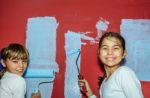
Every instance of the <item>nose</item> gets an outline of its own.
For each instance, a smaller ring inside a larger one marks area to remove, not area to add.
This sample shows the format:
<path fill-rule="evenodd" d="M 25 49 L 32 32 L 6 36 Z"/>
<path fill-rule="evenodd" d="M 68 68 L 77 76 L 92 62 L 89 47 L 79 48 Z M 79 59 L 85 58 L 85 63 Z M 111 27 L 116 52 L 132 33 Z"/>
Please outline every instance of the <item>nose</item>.
<path fill-rule="evenodd" d="M 110 56 L 113 52 L 112 49 L 108 49 L 108 53 Z"/>
<path fill-rule="evenodd" d="M 18 65 L 19 63 L 19 67 L 23 67 L 24 65 L 22 60 L 19 60 Z"/>

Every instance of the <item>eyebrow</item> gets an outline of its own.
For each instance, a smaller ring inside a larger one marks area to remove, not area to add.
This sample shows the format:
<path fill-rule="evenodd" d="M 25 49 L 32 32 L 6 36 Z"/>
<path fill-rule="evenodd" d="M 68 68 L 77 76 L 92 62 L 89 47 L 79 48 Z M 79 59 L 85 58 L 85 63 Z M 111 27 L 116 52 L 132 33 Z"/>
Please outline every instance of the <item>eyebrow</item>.
<path fill-rule="evenodd" d="M 119 44 L 115 45 L 112 47 L 117 47 L 115 46 L 121 47 L 120 43 L 119 45 L 117 45 Z M 101 47 L 107 46 L 109 45 L 101 45 Z"/>
<path fill-rule="evenodd" d="M 119 45 L 115 45 L 113 46 L 117 46 L 121 47 L 120 43 Z"/>

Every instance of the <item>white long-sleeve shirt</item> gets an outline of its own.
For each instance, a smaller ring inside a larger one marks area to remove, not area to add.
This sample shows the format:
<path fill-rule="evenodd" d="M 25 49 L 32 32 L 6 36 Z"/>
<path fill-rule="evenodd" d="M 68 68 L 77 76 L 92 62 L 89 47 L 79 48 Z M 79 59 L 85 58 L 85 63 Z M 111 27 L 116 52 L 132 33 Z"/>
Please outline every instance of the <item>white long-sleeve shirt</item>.
<path fill-rule="evenodd" d="M 25 98 L 26 90 L 26 84 L 24 78 L 18 75 L 7 72 L 5 72 L 5 73 L 1 80 L 0 81 L 0 98 Z"/>
<path fill-rule="evenodd" d="M 142 93 L 141 86 L 140 82 L 133 71 L 128 67 L 126 66 L 122 66 L 118 68 L 108 79 L 109 80 L 104 79 L 104 81 L 102 83 L 100 90 L 100 95 L 101 97 L 99 98 L 144 98 Z M 96 96 L 94 95 L 89 98 L 96 98 Z"/>

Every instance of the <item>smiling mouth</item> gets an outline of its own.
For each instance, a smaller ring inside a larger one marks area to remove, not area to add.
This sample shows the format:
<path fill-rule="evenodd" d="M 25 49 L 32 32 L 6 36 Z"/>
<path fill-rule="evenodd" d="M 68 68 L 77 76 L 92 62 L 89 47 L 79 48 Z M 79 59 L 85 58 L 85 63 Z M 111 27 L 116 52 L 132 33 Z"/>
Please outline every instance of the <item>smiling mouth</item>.
<path fill-rule="evenodd" d="M 16 71 L 20 73 L 23 73 L 25 71 L 21 69 L 17 69 Z"/>
<path fill-rule="evenodd" d="M 110 61 L 114 61 L 115 59 L 115 57 L 107 57 L 106 60 Z"/>

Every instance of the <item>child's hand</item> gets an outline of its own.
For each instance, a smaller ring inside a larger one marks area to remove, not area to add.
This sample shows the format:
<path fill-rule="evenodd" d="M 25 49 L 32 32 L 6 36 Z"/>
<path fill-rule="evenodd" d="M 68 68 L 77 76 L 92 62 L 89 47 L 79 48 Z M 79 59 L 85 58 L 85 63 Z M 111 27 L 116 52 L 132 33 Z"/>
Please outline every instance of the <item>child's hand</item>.
<path fill-rule="evenodd" d="M 89 98 L 89 97 L 93 95 L 93 92 L 92 92 L 88 82 L 86 82 L 88 81 L 84 79 L 80 80 L 79 78 L 78 82 L 81 92 Z M 82 89 L 85 88 L 86 88 L 86 92 Z"/>
<path fill-rule="evenodd" d="M 41 96 L 40 92 L 35 92 L 37 93 L 32 93 L 31 98 L 41 98 Z"/>

